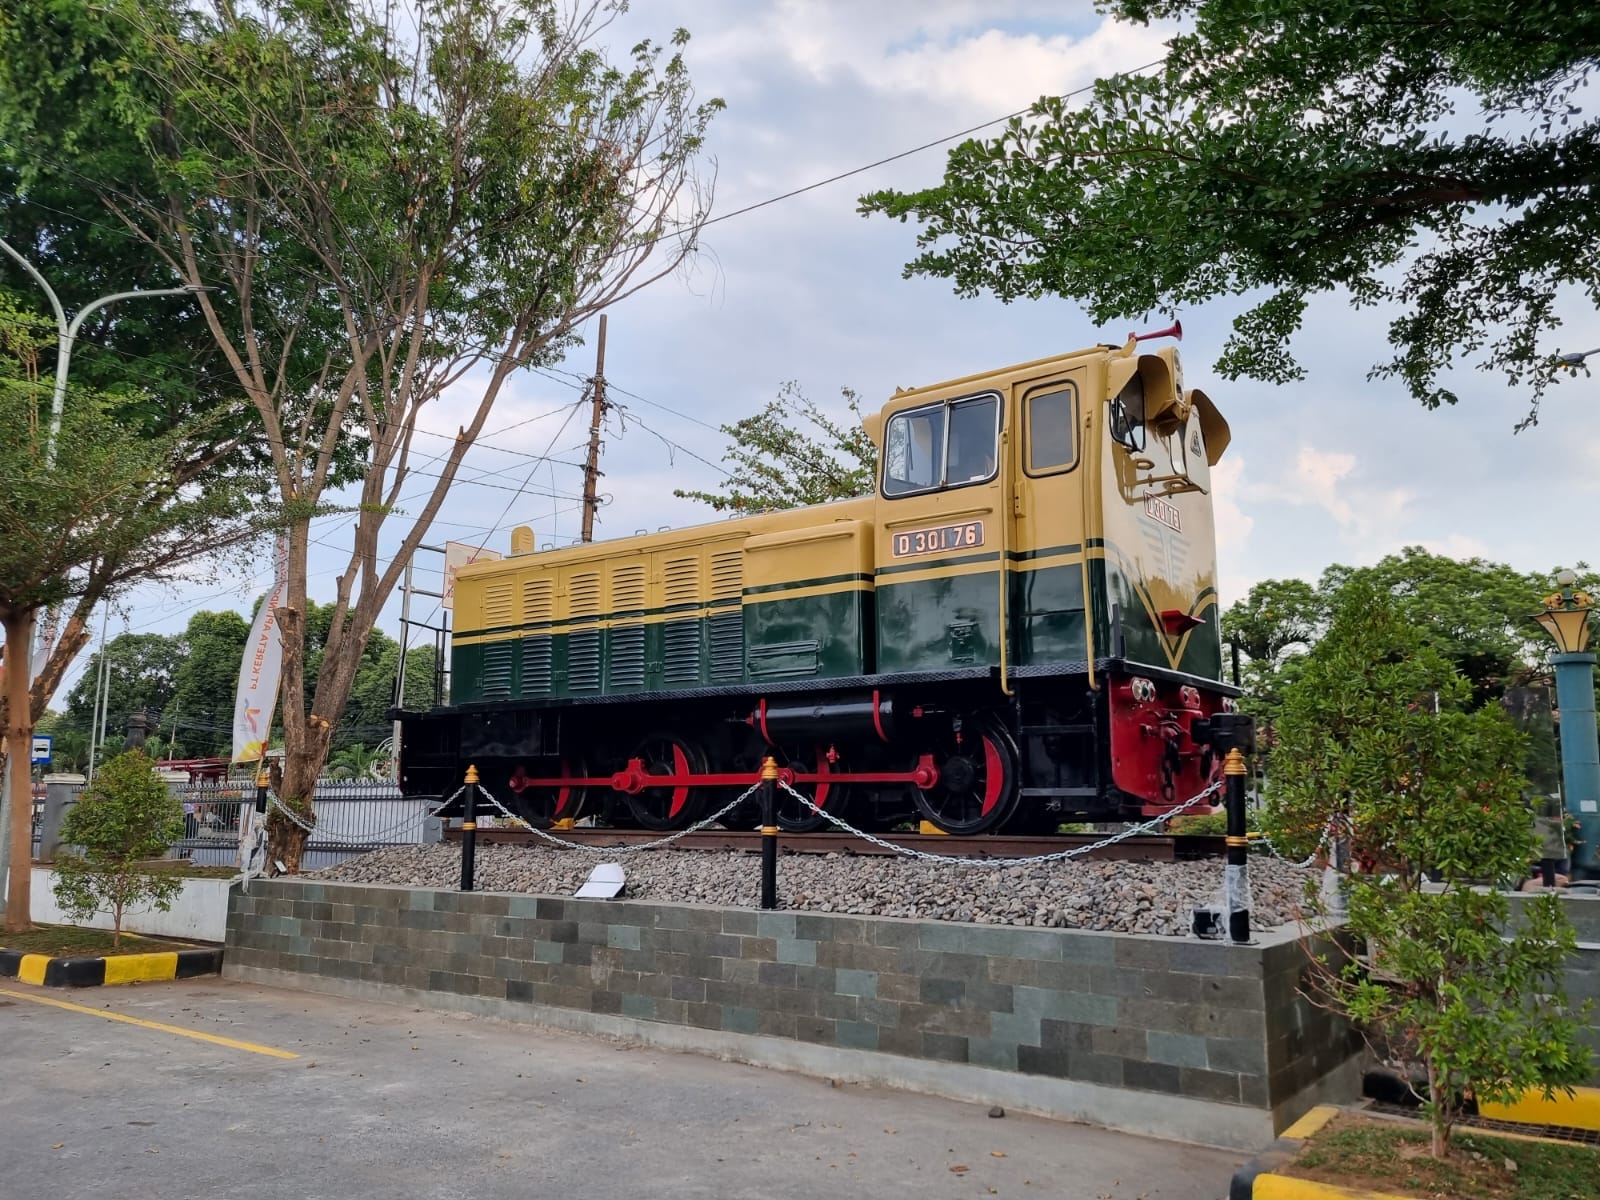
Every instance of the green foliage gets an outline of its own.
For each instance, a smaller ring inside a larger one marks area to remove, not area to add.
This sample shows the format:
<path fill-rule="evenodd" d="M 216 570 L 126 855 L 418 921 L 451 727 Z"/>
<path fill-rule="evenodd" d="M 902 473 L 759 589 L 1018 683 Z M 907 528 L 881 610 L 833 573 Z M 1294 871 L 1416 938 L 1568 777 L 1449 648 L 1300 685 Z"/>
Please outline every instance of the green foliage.
<path fill-rule="evenodd" d="M 1548 682 L 1547 655 L 1553 646 L 1529 618 L 1555 574 L 1529 573 L 1479 558 L 1457 560 L 1412 546 L 1361 569 L 1338 564 L 1328 567 L 1315 587 L 1301 580 L 1261 581 L 1223 614 L 1223 644 L 1236 649 L 1242 665 L 1243 707 L 1260 719 L 1269 750 L 1275 723 L 1289 692 L 1298 684 L 1304 667 L 1303 652 L 1316 644 L 1347 588 L 1356 585 L 1376 587 L 1470 685 L 1472 707 L 1503 701 L 1514 708 L 1518 722 L 1529 735 L 1525 771 L 1538 791 L 1555 790 L 1555 751 L 1547 698 L 1521 694 L 1526 687 Z M 1580 564 L 1580 586 L 1591 586 L 1597 578 Z"/>
<path fill-rule="evenodd" d="M 1442 1154 L 1464 1093 L 1496 1100 L 1530 1087 L 1551 1088 L 1583 1082 L 1591 1069 L 1562 989 L 1563 959 L 1575 949 L 1575 936 L 1554 897 L 1533 899 L 1520 926 L 1512 930 L 1508 899 L 1494 885 L 1521 881 L 1538 850 L 1523 798 L 1521 737 L 1497 705 L 1471 708 L 1471 686 L 1377 581 L 1362 578 L 1344 585 L 1325 637 L 1311 650 L 1279 716 L 1266 827 L 1286 857 L 1311 854 L 1328 828 L 1347 840 L 1359 872 L 1347 874 L 1348 928 L 1366 947 L 1321 971 L 1321 1000 L 1389 1038 L 1395 1053 L 1414 1055 L 1428 1068 L 1436 1156 Z M 1312 887 L 1306 899 L 1313 916 L 1328 916 L 1328 899 Z"/>
<path fill-rule="evenodd" d="M 1447 371 L 1464 358 L 1530 391 L 1533 407 L 1554 372 L 1539 337 L 1556 326 L 1555 300 L 1565 288 L 1600 295 L 1600 234 L 1592 220 L 1592 181 L 1600 159 L 1600 123 L 1581 106 L 1600 48 L 1600 10 L 1592 5 L 1509 3 L 1505 0 L 1337 0 L 1312 6 L 1290 0 L 1112 0 L 1105 6 L 1119 20 L 1183 22 L 1156 72 L 1100 79 L 1087 100 L 1045 96 L 991 141 L 968 141 L 951 150 L 943 183 L 918 193 L 883 191 L 862 197 L 862 210 L 923 224 L 908 273 L 948 278 L 962 296 L 988 291 L 1004 299 L 1061 295 L 1081 301 L 1099 323 L 1253 292 L 1217 365 L 1222 374 L 1285 382 L 1303 374 L 1285 347 L 1314 295 L 1341 291 L 1359 306 L 1391 305 L 1390 356 L 1374 373 L 1398 378 L 1426 406 L 1455 402 Z"/>
<path fill-rule="evenodd" d="M 714 509 L 739 514 L 769 512 L 870 494 L 875 484 L 877 451 L 861 424 L 860 397 L 848 387 L 840 390 L 852 420 L 840 424 L 804 395 L 796 381 L 788 381 L 760 413 L 720 427 L 732 442 L 722 461 L 733 464 L 721 492 L 674 490 L 674 496 L 708 502 Z"/>
<path fill-rule="evenodd" d="M 141 865 L 164 854 L 183 834 L 183 807 L 156 774 L 151 760 L 137 749 L 108 760 L 67 815 L 60 829 L 63 845 L 74 848 L 57 858 L 55 895 L 61 907 L 78 921 L 109 910 L 114 922 L 115 943 L 119 945 L 124 915 L 130 907 L 147 906 L 166 912 L 183 885 L 180 877 L 145 870 Z"/>

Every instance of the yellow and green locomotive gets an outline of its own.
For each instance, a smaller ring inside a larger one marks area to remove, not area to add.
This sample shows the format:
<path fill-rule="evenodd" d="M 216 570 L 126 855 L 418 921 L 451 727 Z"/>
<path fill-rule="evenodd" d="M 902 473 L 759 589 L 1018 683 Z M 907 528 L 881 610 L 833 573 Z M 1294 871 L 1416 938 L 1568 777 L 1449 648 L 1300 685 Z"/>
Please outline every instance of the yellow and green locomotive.
<path fill-rule="evenodd" d="M 748 787 L 768 753 L 820 808 L 876 829 L 916 816 L 949 832 L 1052 831 L 1061 820 L 1157 815 L 1204 788 L 1217 766 L 1190 733 L 1194 721 L 1231 708 L 1234 690 L 1222 683 L 1210 472 L 1230 440 L 1227 424 L 1203 392 L 1185 389 L 1176 348 L 1143 354 L 1135 337 L 1122 346 L 1102 346 L 897 393 L 866 425 L 880 453 L 876 492 L 868 497 L 536 553 L 527 530 L 516 531 L 510 558 L 465 567 L 456 577 L 450 706 L 402 716 L 401 780 L 408 795 L 450 795 L 470 762 L 496 797 L 539 826 L 588 814 L 661 831 L 688 825 Z M 788 798 L 778 816 L 789 831 L 816 829 L 825 818 Z"/>

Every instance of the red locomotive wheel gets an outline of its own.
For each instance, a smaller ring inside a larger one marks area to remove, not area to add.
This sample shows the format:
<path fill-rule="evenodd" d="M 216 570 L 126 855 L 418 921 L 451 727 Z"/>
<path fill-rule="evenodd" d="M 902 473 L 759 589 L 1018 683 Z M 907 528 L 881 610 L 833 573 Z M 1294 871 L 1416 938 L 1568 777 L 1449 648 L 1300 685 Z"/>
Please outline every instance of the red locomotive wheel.
<path fill-rule="evenodd" d="M 557 759 L 539 759 L 513 767 L 507 783 L 512 811 L 536 828 L 548 828 L 557 821 L 578 818 L 583 812 L 587 795 L 585 787 L 567 784 L 557 785 L 531 782 L 536 779 L 574 779 L 586 777 L 588 772 L 583 760 L 572 757 Z"/>
<path fill-rule="evenodd" d="M 777 795 L 775 816 L 779 828 L 787 832 L 802 833 L 833 828 L 828 819 L 780 788 Z M 849 797 L 847 785 L 821 781 L 812 783 L 796 783 L 791 785 L 827 813 L 843 818 Z M 839 762 L 829 762 L 826 748 L 821 747 L 792 755 L 779 754 L 785 767 L 799 773 L 825 775 L 846 769 Z"/>
<path fill-rule="evenodd" d="M 922 817 L 948 833 L 959 835 L 981 834 L 1000 827 L 1015 811 L 1019 802 L 1018 773 L 1018 754 L 1012 739 L 999 724 L 986 717 L 966 718 L 959 723 L 959 734 L 953 721 L 931 748 L 940 779 L 931 789 L 913 788 L 913 798 Z"/>
<path fill-rule="evenodd" d="M 628 805 L 638 823 L 648 830 L 667 831 L 681 829 L 699 819 L 704 809 L 706 793 L 703 788 L 680 784 L 672 786 L 648 787 L 627 796 Z M 706 757 L 694 744 L 674 733 L 656 733 L 648 736 L 637 745 L 629 757 L 640 761 L 647 775 L 677 777 L 706 773 Z"/>

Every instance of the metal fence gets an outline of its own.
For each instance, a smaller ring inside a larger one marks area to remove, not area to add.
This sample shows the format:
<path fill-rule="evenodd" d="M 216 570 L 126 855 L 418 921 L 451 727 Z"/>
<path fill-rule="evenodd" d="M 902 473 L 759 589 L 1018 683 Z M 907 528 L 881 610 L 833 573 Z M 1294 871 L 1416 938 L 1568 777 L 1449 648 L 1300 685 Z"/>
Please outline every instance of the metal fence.
<path fill-rule="evenodd" d="M 300 866 L 303 871 L 313 871 L 336 864 L 358 854 L 386 846 L 420 844 L 424 839 L 424 817 L 430 806 L 426 800 L 404 798 L 394 783 L 320 779 L 314 794 L 315 825 Z M 185 858 L 196 865 L 237 867 L 242 810 L 254 804 L 255 786 L 242 782 L 219 781 L 214 783 L 175 785 L 174 790 L 184 809 L 184 834 L 172 849 L 171 856 Z M 34 808 L 34 853 L 39 852 L 42 796 Z M 74 793 L 82 794 L 83 785 L 70 785 Z"/>

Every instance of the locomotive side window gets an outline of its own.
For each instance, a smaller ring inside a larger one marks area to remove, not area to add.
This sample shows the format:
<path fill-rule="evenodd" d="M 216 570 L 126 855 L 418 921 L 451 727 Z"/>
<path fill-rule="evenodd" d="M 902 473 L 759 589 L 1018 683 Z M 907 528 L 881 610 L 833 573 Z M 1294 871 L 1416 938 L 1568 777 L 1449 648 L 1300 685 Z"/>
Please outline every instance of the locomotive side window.
<path fill-rule="evenodd" d="M 998 434 L 999 399 L 991 395 L 924 407 L 896 414 L 888 422 L 885 435 L 883 491 L 887 498 L 986 481 L 995 477 Z"/>
<path fill-rule="evenodd" d="M 1028 446 L 1027 470 L 1029 474 L 1042 474 L 1070 468 L 1076 460 L 1075 429 L 1075 390 L 1069 386 L 1033 392 L 1026 397 L 1024 404 L 1024 420 Z"/>
<path fill-rule="evenodd" d="M 888 423 L 885 439 L 885 459 L 884 492 L 886 496 L 899 496 L 937 488 L 942 483 L 945 422 L 945 407 L 938 405 L 897 414 Z"/>

